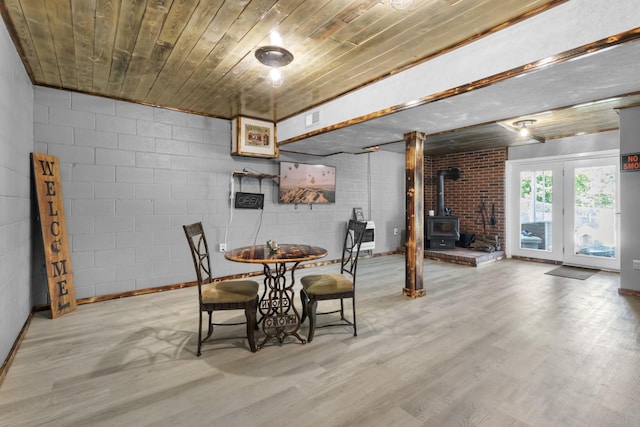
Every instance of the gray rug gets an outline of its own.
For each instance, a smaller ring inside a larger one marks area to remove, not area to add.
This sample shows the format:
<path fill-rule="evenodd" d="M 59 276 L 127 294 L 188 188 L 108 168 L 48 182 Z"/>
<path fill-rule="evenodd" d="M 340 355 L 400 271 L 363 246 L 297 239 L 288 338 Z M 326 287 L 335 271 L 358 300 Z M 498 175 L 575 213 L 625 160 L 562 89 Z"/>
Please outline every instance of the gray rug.
<path fill-rule="evenodd" d="M 563 266 L 547 272 L 544 274 L 550 275 L 569 278 L 575 279 L 584 280 L 590 277 L 596 273 L 601 270 L 575 267 Z"/>

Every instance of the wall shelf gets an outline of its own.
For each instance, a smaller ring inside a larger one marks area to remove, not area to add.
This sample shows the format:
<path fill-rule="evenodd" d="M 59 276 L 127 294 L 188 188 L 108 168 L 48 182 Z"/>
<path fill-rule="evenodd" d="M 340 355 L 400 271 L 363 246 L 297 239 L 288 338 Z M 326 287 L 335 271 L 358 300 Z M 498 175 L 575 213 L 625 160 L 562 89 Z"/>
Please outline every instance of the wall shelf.
<path fill-rule="evenodd" d="M 264 174 L 256 173 L 252 173 L 244 171 L 236 171 L 232 173 L 233 178 L 239 178 L 239 191 L 242 191 L 242 183 L 243 179 L 255 179 L 259 181 L 259 191 L 262 192 L 262 180 L 267 179 L 276 179 L 280 177 L 277 175 Z"/>

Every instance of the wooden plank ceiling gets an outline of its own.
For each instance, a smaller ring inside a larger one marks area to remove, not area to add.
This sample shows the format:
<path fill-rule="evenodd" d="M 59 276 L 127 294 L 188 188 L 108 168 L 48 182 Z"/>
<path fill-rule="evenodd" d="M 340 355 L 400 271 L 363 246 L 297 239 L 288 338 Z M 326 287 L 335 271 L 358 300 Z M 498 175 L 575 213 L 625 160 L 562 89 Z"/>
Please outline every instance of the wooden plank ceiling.
<path fill-rule="evenodd" d="M 201 0 L 1 0 L 2 15 L 34 84 L 65 89 L 228 119 L 241 115 L 273 121 L 278 121 L 401 70 L 500 27 L 562 2 L 557 0 L 417 0 L 410 9 L 396 10 L 386 0 Z M 258 47 L 271 44 L 270 33 L 279 32 L 284 47 L 293 53 L 294 61 L 282 69 L 285 81 L 281 87 L 273 88 L 266 83 L 268 68 L 255 59 L 254 52 Z"/>
<path fill-rule="evenodd" d="M 614 130 L 619 129 L 619 120 L 617 110 L 640 105 L 640 93 L 631 95 L 612 98 L 534 114 L 495 123 L 486 123 L 446 132 L 428 135 L 425 142 L 425 155 L 438 156 L 459 152 L 474 151 L 481 147 L 485 149 L 490 149 L 529 144 L 564 137 Z M 519 135 L 520 127 L 515 124 L 521 121 L 534 122 L 527 126 L 530 132 L 528 136 Z M 404 143 L 400 148 L 404 149 Z"/>

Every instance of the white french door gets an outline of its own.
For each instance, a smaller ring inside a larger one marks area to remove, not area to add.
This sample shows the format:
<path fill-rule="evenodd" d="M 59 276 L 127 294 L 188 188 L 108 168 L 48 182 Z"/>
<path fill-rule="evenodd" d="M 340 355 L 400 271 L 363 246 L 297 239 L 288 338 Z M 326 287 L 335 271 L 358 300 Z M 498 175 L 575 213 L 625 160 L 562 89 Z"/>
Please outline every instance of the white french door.
<path fill-rule="evenodd" d="M 620 260 L 618 247 L 619 231 L 618 204 L 618 156 L 615 152 L 606 155 L 586 156 L 577 160 L 573 157 L 559 157 L 536 161 L 507 162 L 507 204 L 509 214 L 507 218 L 507 253 L 516 256 L 558 261 L 568 265 L 619 270 Z"/>
<path fill-rule="evenodd" d="M 614 158 L 600 158 L 570 161 L 565 163 L 564 193 L 569 202 L 565 207 L 565 220 L 564 237 L 565 245 L 563 262 L 566 264 L 616 270 L 620 269 L 620 258 L 618 249 L 619 229 L 618 188 L 619 184 L 618 173 L 618 156 Z"/>

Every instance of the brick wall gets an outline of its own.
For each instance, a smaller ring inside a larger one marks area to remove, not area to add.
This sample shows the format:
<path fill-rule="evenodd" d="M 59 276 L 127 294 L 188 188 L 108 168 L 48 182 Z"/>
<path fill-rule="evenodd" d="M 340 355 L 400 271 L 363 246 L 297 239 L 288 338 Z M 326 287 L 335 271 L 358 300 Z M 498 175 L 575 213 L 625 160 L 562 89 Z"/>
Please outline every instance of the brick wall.
<path fill-rule="evenodd" d="M 424 172 L 425 182 L 424 190 L 425 214 L 431 209 L 437 211 L 437 171 L 446 169 L 450 167 L 457 167 L 462 171 L 459 179 L 455 181 L 448 179 L 444 180 L 444 191 L 445 207 L 451 208 L 454 215 L 460 217 L 460 231 L 478 234 L 484 234 L 481 215 L 479 211 L 482 200 L 486 208 L 486 233 L 492 235 L 498 235 L 503 246 L 505 234 L 505 188 L 504 184 L 505 176 L 505 163 L 507 159 L 507 149 L 494 149 L 465 153 L 454 154 L 438 157 L 430 157 L 425 160 L 425 168 Z M 496 227 L 489 225 L 493 205 L 495 209 Z"/>

